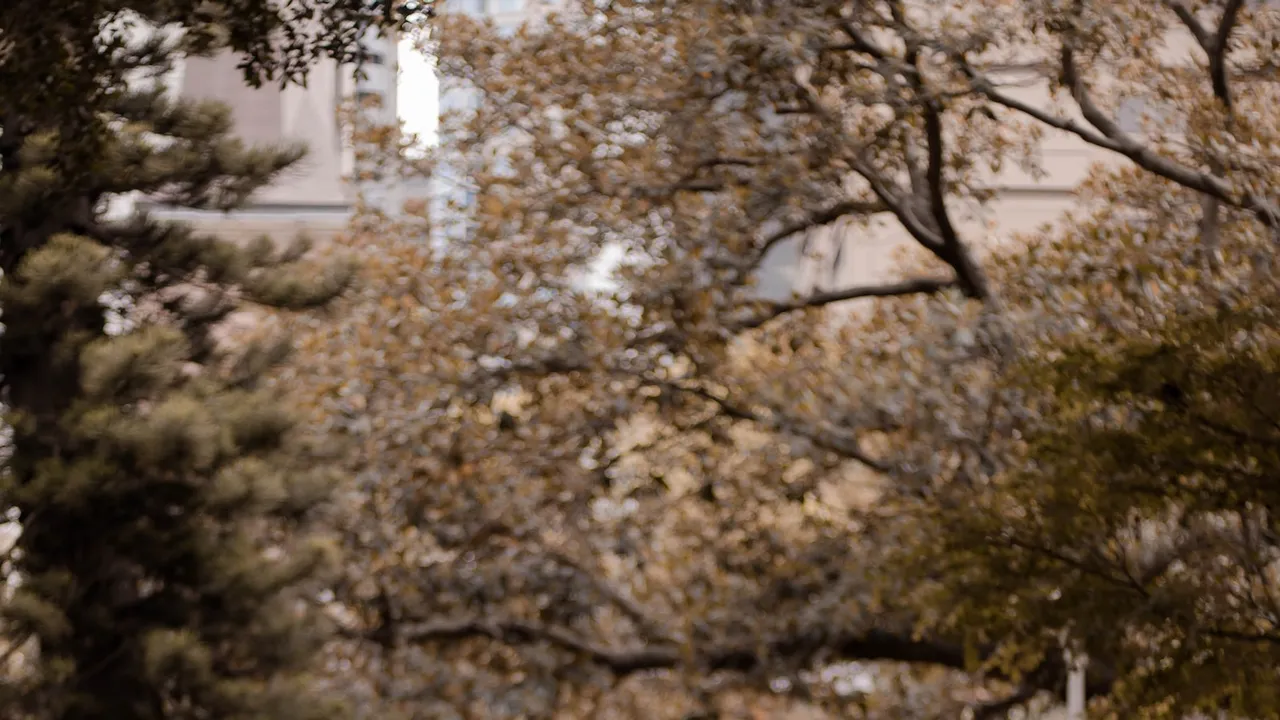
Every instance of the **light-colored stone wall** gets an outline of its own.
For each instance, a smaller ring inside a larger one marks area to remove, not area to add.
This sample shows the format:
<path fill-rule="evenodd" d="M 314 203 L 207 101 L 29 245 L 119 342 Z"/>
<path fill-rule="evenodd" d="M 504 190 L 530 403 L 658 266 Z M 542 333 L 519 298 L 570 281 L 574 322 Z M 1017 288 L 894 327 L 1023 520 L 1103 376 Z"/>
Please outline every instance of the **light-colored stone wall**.
<path fill-rule="evenodd" d="M 1033 177 L 1017 167 L 1009 167 L 990 179 L 990 187 L 997 189 L 996 197 L 983 209 L 953 207 L 953 220 L 964 240 L 981 253 L 1044 225 L 1061 221 L 1074 205 L 1074 191 L 1095 165 L 1118 166 L 1130 162 L 1116 154 L 1090 145 L 1070 133 L 1047 129 L 1038 148 L 1043 177 Z M 759 275 L 757 287 L 762 296 L 777 300 L 793 295 L 885 281 L 898 273 L 897 252 L 914 243 L 900 224 L 877 221 L 870 230 L 837 222 L 780 244 L 769 255 Z M 1045 109 L 1063 112 L 1079 121 L 1083 120 L 1070 103 L 1056 103 L 1045 82 L 1034 84 L 1011 84 L 1003 90 L 1020 101 Z M 1187 61 L 1196 51 L 1193 38 L 1183 31 L 1171 32 L 1162 47 L 1163 61 L 1173 64 Z M 1126 132 L 1141 136 L 1140 108 L 1112 99 L 1109 109 Z M 1104 98 L 1108 89 L 1102 80 L 1097 90 Z"/>
<path fill-rule="evenodd" d="M 254 196 L 254 203 L 322 204 L 327 205 L 346 203 L 348 199 L 342 176 L 342 147 L 338 121 L 338 106 L 342 91 L 339 66 L 332 62 L 321 62 L 311 70 L 306 87 L 294 85 L 281 89 L 276 86 L 253 88 L 244 83 L 234 54 L 224 53 L 210 58 L 190 58 L 185 61 L 178 93 L 187 98 L 218 100 L 231 108 L 237 134 L 248 143 L 271 145 L 303 143 L 309 148 L 306 158 L 283 175 L 278 182 Z"/>
<path fill-rule="evenodd" d="M 352 154 L 338 116 L 343 104 L 359 94 L 377 96 L 380 107 L 364 116 L 367 122 L 394 123 L 397 111 L 398 37 L 371 31 L 363 43 L 377 56 L 358 73 L 355 68 L 330 61 L 320 62 L 310 70 L 306 85 L 249 87 L 244 81 L 235 56 L 229 53 L 184 59 L 166 81 L 172 92 L 183 98 L 216 100 L 230 106 L 237 136 L 251 144 L 270 145 L 301 144 L 307 146 L 307 157 L 283 173 L 274 183 L 256 193 L 246 208 L 230 213 L 202 213 L 168 209 L 152 209 L 160 217 L 186 220 L 201 231 L 241 240 L 265 234 L 281 239 L 303 232 L 321 240 L 345 230 L 358 188 L 351 184 Z M 379 186 L 367 194 L 379 198 L 392 194 Z M 132 205 L 124 202 L 117 211 L 126 213 Z M 146 207 L 145 199 L 134 198 L 139 205 Z"/>
<path fill-rule="evenodd" d="M 154 214 L 161 218 L 179 220 L 189 225 L 198 232 L 215 235 L 224 239 L 236 241 L 249 241 L 265 235 L 278 242 L 285 242 L 300 234 L 306 234 L 318 243 L 331 240 L 347 230 L 350 219 L 349 212 L 283 212 L 274 215 L 263 213 L 226 213 L 165 212 L 161 211 Z"/>

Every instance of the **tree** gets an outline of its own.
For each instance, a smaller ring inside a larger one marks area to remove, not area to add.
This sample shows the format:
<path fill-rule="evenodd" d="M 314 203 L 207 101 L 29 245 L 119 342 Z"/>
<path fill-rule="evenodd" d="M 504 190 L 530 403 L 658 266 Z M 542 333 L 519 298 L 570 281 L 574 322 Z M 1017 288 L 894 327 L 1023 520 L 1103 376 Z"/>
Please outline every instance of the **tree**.
<path fill-rule="evenodd" d="M 350 536 L 345 652 L 372 676 L 371 690 L 412 718 L 456 714 L 567 716 L 590 709 L 674 717 L 725 701 L 726 675 L 833 705 L 841 713 L 956 716 L 937 696 L 990 717 L 1063 686 L 1063 647 L 1082 642 L 1093 659 L 1089 692 L 1117 713 L 1177 716 L 1241 687 L 1243 711 L 1268 715 L 1267 686 L 1244 663 L 1268 656 L 1262 616 L 1222 611 L 1246 586 L 1217 582 L 1202 554 L 1191 575 L 1221 598 L 1205 626 L 1228 632 L 1205 658 L 1237 653 L 1219 676 L 1170 652 L 1184 635 L 1159 636 L 1206 595 L 1185 591 L 1151 607 L 1129 590 L 1072 605 L 1100 586 L 1067 561 L 1188 500 L 1143 505 L 1082 480 L 1063 449 L 1079 439 L 1080 402 L 1131 407 L 1106 381 L 1169 339 L 1204 332 L 1218 297 L 1266 298 L 1273 238 L 1274 68 L 1275 9 L 1238 3 L 1117 2 L 767 3 L 619 1 L 575 4 L 568 13 L 507 36 L 461 19 L 447 21 L 437 39 L 442 71 L 479 89 L 479 110 L 457 119 L 441 157 L 471 183 L 470 233 L 444 246 L 421 242 L 422 229 L 374 225 L 354 241 L 368 257 L 369 293 L 307 347 L 325 382 L 322 399 L 362 441 Z M 1034 173 L 1040 137 L 1063 133 L 1114 162 L 1094 174 L 1074 215 L 1018 247 L 995 250 L 967 215 L 992 196 L 997 174 L 1024 165 Z M 904 278 L 840 287 L 778 301 L 760 299 L 751 284 L 773 249 L 836 222 L 848 232 L 897 233 L 918 250 Z M 924 703 L 875 708 L 889 693 L 866 697 L 811 673 L 844 661 L 908 663 L 953 671 Z M 1010 549 L 997 542 L 1051 479 L 1081 484 L 1057 499 L 1051 525 L 1020 528 L 1038 546 Z M 606 247 L 624 251 L 613 292 L 587 292 L 575 280 Z M 1077 539 L 1075 497 L 1106 498 L 1108 513 Z M 1078 453 L 1117 476 L 1119 457 L 1115 439 Z M 1154 442 L 1173 418 L 1122 429 Z M 1181 451 L 1201 445 L 1208 430 L 1181 425 Z M 1167 660 L 1195 682 L 1147 672 Z M 850 317 L 823 308 L 872 296 Z M 1198 357 L 1194 342 L 1173 343 L 1169 358 Z M 1115 119 L 1137 108 L 1139 131 Z M 1006 619 L 1011 597 L 1032 609 Z M 1262 377 L 1263 351 L 1252 362 L 1245 376 Z"/>
<path fill-rule="evenodd" d="M 340 4 L 329 19 L 346 29 L 326 38 L 303 33 L 319 6 L 253 7 L 201 3 L 66 3 L 65 14 L 8 2 L 0 12 L 0 98 L 0 305 L 5 313 L 0 372 L 10 437 L 0 486 L 6 517 L 20 523 L 21 533 L 5 561 L 11 581 L 2 605 L 7 677 L 0 699 L 6 718 L 321 718 L 336 708 L 306 677 L 324 628 L 309 607 L 318 572 L 335 565 L 334 548 L 309 528 L 330 484 L 318 452 L 297 436 L 284 394 L 266 372 L 281 360 L 289 342 L 269 334 L 248 343 L 228 343 L 219 323 L 246 301 L 294 309 L 322 303 L 344 287 L 350 272 L 339 265 L 313 267 L 303 257 L 305 245 L 280 246 L 266 240 L 239 247 L 142 214 L 116 220 L 105 212 L 114 195 L 139 192 L 179 207 L 232 210 L 302 156 L 300 148 L 249 148 L 233 137 L 229 112 L 221 106 L 173 100 L 146 80 L 180 53 L 232 48 L 244 53 L 246 72 L 291 77 L 318 56 L 350 52 L 370 5 Z"/>
<path fill-rule="evenodd" d="M 1245 717 L 1273 717 L 1279 711 L 1273 691 L 1275 558 L 1270 480 L 1275 322 L 1270 309 L 1276 274 L 1271 234 L 1253 220 L 1233 214 L 1219 226 L 1214 248 L 1202 245 L 1201 212 L 1192 193 L 1159 184 L 1139 190 L 1132 174 L 1091 217 L 1081 218 L 1077 238 L 1032 247 L 1044 287 L 1067 288 L 1076 296 L 1051 305 L 1056 314 L 1068 308 L 1074 328 L 1028 337 L 1020 361 L 1006 376 L 991 414 L 1020 432 L 987 444 L 1002 470 L 967 479 L 968 486 L 924 515 L 935 523 L 947 518 L 946 530 L 910 551 L 926 604 L 950 608 L 943 625 L 969 629 L 977 646 L 998 642 L 1007 648 L 1006 668 L 1028 662 L 1064 642 L 1096 659 L 1097 690 L 1109 691 L 1096 710 L 1109 716 L 1180 717 L 1191 710 Z M 1093 262 L 1063 263 L 1063 257 L 1090 258 Z M 1019 306 L 1033 308 L 1036 299 L 1022 296 Z M 1162 206 L 1157 198 L 1184 198 Z"/>

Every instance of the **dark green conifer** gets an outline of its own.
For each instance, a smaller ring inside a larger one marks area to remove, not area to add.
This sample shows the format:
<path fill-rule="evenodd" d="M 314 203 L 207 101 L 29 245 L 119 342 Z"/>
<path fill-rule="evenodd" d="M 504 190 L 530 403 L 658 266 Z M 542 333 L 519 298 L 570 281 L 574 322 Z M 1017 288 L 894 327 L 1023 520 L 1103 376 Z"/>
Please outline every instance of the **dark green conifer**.
<path fill-rule="evenodd" d="M 103 44 L 73 47 L 78 30 L 28 17 L 28 24 L 67 33 L 66 46 L 51 49 L 29 38 L 13 43 L 16 19 L 8 2 L 0 17 L 0 77 L 24 68 L 34 82 L 63 80 L 45 101 L 19 90 L 0 90 L 0 300 L 4 325 L 0 345 L 0 386 L 12 436 L 0 481 L 0 502 L 23 529 L 9 565 L 20 585 L 0 606 L 7 661 L 22 658 L 22 668 L 0 687 L 0 717 L 60 720 L 149 720 L 163 718 L 306 720 L 335 716 L 335 708 L 309 686 L 307 672 L 323 628 L 306 598 L 334 551 L 308 530 L 307 520 L 329 486 L 307 448 L 296 439 L 287 403 L 264 377 L 287 344 L 278 339 L 236 351 L 214 337 L 218 323 L 247 300 L 296 309 L 323 302 L 344 287 L 345 271 L 299 272 L 298 248 L 281 249 L 267 241 L 241 247 L 141 215 L 112 220 L 105 212 L 110 197 L 138 191 L 182 207 L 232 209 L 301 157 L 297 148 L 250 148 L 235 139 L 225 107 L 180 101 L 121 82 L 126 73 L 161 67 L 182 44 Z M 68 17 L 87 11 L 98 28 L 132 3 L 142 12 L 191 3 L 101 2 L 67 2 Z M 250 52 L 251 67 L 268 66 L 270 49 L 241 34 L 231 44 Z M 81 108 L 60 107 L 64 92 L 80 98 Z"/>

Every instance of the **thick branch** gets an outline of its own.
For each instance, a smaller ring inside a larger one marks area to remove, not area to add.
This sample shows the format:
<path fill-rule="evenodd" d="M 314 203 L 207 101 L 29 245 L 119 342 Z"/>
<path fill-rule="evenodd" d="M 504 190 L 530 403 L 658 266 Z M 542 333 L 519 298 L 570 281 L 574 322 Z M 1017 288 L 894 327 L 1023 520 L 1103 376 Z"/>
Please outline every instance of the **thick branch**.
<path fill-rule="evenodd" d="M 897 633 L 874 629 L 862 632 L 831 632 L 815 630 L 782 637 L 763 643 L 729 643 L 691 652 L 674 644 L 659 644 L 631 647 L 615 647 L 589 640 L 570 630 L 530 620 L 467 618 L 408 623 L 399 628 L 398 637 L 403 642 L 420 643 L 486 638 L 509 644 L 544 642 L 576 654 L 621 675 L 650 670 L 669 669 L 691 664 L 709 672 L 728 671 L 748 672 L 769 663 L 810 663 L 820 656 L 826 659 L 877 660 L 938 665 L 960 669 L 965 668 L 965 653 L 960 645 L 926 639 L 913 639 L 909 633 Z M 359 633 L 346 632 L 347 636 L 360 637 Z"/>
<path fill-rule="evenodd" d="M 1047 126 L 1070 133 L 1092 145 L 1118 153 L 1124 152 L 1120 145 L 1085 125 L 1072 119 L 1058 116 L 1002 92 L 997 87 L 988 77 L 978 72 L 969 63 L 963 63 L 962 69 L 969 79 L 975 90 L 997 104 L 1028 116 Z"/>
<path fill-rule="evenodd" d="M 872 164 L 863 157 L 854 159 L 853 169 L 866 180 L 878 200 L 893 214 L 916 241 L 946 261 L 951 262 L 946 254 L 944 239 L 917 216 L 909 201 L 900 197 L 880 176 Z M 914 44 L 908 48 L 908 54 L 905 61 L 898 60 L 861 33 L 852 23 L 846 21 L 841 24 L 842 29 L 852 42 L 851 49 L 867 54 L 884 64 L 890 65 L 912 79 L 912 84 L 922 93 L 925 89 L 915 65 L 920 47 Z M 803 86 L 810 106 L 820 111 L 821 106 L 816 93 L 811 87 Z M 973 290 L 969 285 L 969 272 L 956 268 L 967 290 Z M 935 205 L 932 212 L 939 213 L 939 207 Z M 950 258 L 958 257 L 957 253 L 951 253 Z M 945 206 L 940 211 L 945 214 Z"/>
<path fill-rule="evenodd" d="M 1231 107 L 1231 96 L 1228 82 L 1226 57 L 1231 36 L 1237 24 L 1245 0 L 1228 0 L 1217 28 L 1212 34 L 1199 20 L 1191 9 L 1179 0 L 1166 0 L 1166 4 L 1170 7 L 1207 55 L 1209 63 L 1209 71 L 1215 96 L 1229 111 Z"/>
<path fill-rule="evenodd" d="M 1206 48 L 1209 55 L 1209 68 L 1215 95 L 1228 111 L 1232 108 L 1231 96 L 1228 78 L 1226 57 L 1229 49 L 1230 39 L 1245 0 L 1228 0 L 1211 48 Z"/>
<path fill-rule="evenodd" d="M 1280 210 L 1270 200 L 1251 192 L 1237 194 L 1224 180 L 1209 173 L 1186 166 L 1159 154 L 1135 141 L 1104 115 L 1093 101 L 1075 72 L 1074 58 L 1069 51 L 1064 53 L 1064 60 L 1071 60 L 1065 70 L 1069 70 L 1072 93 L 1085 117 L 1096 130 L 1073 120 L 1059 117 L 1000 92 L 991 81 L 966 64 L 964 69 L 976 90 L 997 104 L 1024 114 L 1048 126 L 1073 134 L 1091 145 L 1120 154 L 1149 172 L 1248 212 L 1269 228 L 1280 229 Z"/>
<path fill-rule="evenodd" d="M 1232 111 L 1232 97 L 1228 78 L 1227 57 L 1231 34 L 1236 24 L 1243 0 L 1228 0 L 1227 6 L 1224 10 L 1218 29 L 1211 41 L 1202 44 L 1209 58 L 1209 72 L 1215 96 L 1219 101 L 1230 119 Z M 1201 232 L 1204 242 L 1211 247 L 1217 247 L 1220 224 L 1220 200 L 1206 196 L 1202 196 L 1202 213 Z M 1223 169 L 1221 162 L 1216 159 L 1210 159 L 1210 170 L 1220 178 Z M 1210 253 L 1210 257 L 1214 257 L 1214 253 Z"/>
<path fill-rule="evenodd" d="M 942 238 L 917 217 L 910 204 L 901 198 L 888 186 L 868 163 L 860 159 L 853 164 L 853 169 L 867 181 L 872 191 L 917 242 L 936 254 L 940 252 L 943 246 Z"/>
<path fill-rule="evenodd" d="M 1063 81 L 1086 121 L 1094 127 L 1106 137 L 1118 142 L 1122 147 L 1138 147 L 1138 143 L 1122 129 L 1116 121 L 1105 113 L 1094 101 L 1076 62 L 1075 52 L 1069 45 L 1063 44 L 1060 57 Z"/>
<path fill-rule="evenodd" d="M 950 218 L 946 203 L 945 170 L 945 148 L 942 125 L 942 102 L 938 94 L 931 94 L 918 65 L 921 47 L 920 40 L 910 33 L 903 4 L 896 1 L 889 5 L 894 20 L 904 34 L 908 51 L 901 62 L 865 35 L 850 21 L 841 22 L 841 29 L 850 38 L 849 49 L 867 54 L 882 64 L 889 65 L 905 76 L 918 94 L 924 96 L 923 109 L 928 150 L 927 166 L 923 174 L 933 228 L 929 227 L 917 217 L 909 202 L 898 198 L 881 180 L 867 162 L 854 167 L 869 183 L 879 200 L 891 209 L 915 240 L 933 252 L 955 270 L 959 284 L 969 296 L 981 299 L 990 298 L 990 290 L 984 274 L 962 242 Z"/>
<path fill-rule="evenodd" d="M 1192 35 L 1200 47 L 1208 53 L 1212 53 L 1213 40 L 1205 27 L 1185 4 L 1179 0 L 1166 0 L 1166 3 Z"/>
<path fill-rule="evenodd" d="M 970 297 L 985 300 L 992 295 L 984 274 L 961 239 L 951 220 L 946 205 L 946 193 L 944 173 L 945 165 L 945 148 L 940 110 L 930 100 L 924 110 L 925 129 L 928 147 L 928 163 L 926 173 L 930 208 L 942 242 L 940 257 L 954 269 L 961 285 Z"/>
<path fill-rule="evenodd" d="M 820 307 L 831 304 L 861 298 L 902 296 L 906 295 L 935 293 L 958 285 L 956 278 L 916 278 L 895 283 L 849 287 L 839 290 L 821 292 L 790 302 L 775 303 L 765 312 L 738 325 L 736 330 L 745 330 L 757 328 L 784 314 L 799 310 Z"/>
<path fill-rule="evenodd" d="M 729 671 L 750 672 L 774 663 L 791 667 L 846 660 L 899 662 L 969 670 L 967 654 L 962 645 L 934 638 L 918 638 L 907 632 L 902 633 L 879 629 L 860 630 L 813 628 L 759 642 L 748 641 L 690 648 L 667 643 L 619 648 L 590 640 L 570 630 L 529 620 L 468 618 L 409 623 L 398 629 L 399 641 L 423 643 L 483 638 L 514 645 L 540 642 L 553 645 L 603 667 L 620 676 L 639 672 L 693 667 L 705 672 Z M 1065 681 L 1066 669 L 1060 657 L 1050 656 L 1025 678 L 1024 693 L 1033 688 L 1055 690 Z M 1113 682 L 1112 672 L 1100 664 L 1091 675 L 1086 691 L 1090 697 L 1110 693 Z M 356 639 L 367 637 L 359 632 L 346 631 L 342 635 Z M 990 649 L 979 653 L 979 659 L 990 654 Z M 1003 678 L 1002 673 L 992 672 L 990 677 Z"/>

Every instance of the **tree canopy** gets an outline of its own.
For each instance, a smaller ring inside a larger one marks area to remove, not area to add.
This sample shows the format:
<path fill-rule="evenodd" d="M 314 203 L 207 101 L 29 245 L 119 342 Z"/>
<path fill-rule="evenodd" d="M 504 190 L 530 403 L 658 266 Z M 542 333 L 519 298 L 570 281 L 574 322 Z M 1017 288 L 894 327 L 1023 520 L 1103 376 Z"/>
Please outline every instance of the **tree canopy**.
<path fill-rule="evenodd" d="M 470 87 L 476 102 L 444 123 L 444 144 L 427 160 L 472 201 L 392 215 L 362 209 L 345 244 L 361 262 L 353 291 L 318 311 L 350 278 L 297 245 L 226 243 L 141 216 L 119 221 L 103 212 L 112 195 L 142 191 L 191 208 L 231 209 L 299 158 L 297 149 L 250 149 L 232 138 L 224 109 L 176 102 L 136 81 L 184 52 L 240 51 L 249 81 L 294 80 L 318 57 L 349 59 L 369 22 L 405 22 L 423 7 L 344 2 L 268 4 L 78 0 L 51 14 L 21 2 L 1 8 L 0 111 L 0 371 L 11 430 L 0 493 L 21 533 L 6 562 L 4 714 L 21 718 L 279 718 L 728 717 L 995 718 L 1052 704 L 1066 682 L 1065 652 L 1087 655 L 1091 712 L 1103 718 L 1280 717 L 1276 677 L 1275 375 L 1277 7 L 1240 0 L 958 0 L 918 5 L 897 0 L 582 0 L 514 32 L 444 14 L 425 40 L 444 76 Z M 1013 236 L 1002 226 L 1012 186 L 1035 182 L 1063 149 L 1095 162 L 1058 217 Z M 766 294 L 781 257 L 836 237 L 829 283 Z M 361 172 L 401 172 L 406 139 L 386 127 L 362 137 Z M 251 343 L 225 343 L 226 318 L 245 301 L 286 308 Z M 295 429 L 285 386 L 307 399 L 311 433 Z M 298 364 L 283 366 L 285 328 L 300 330 Z M 619 259 L 602 285 L 590 269 L 611 253 Z M 897 243 L 898 265 L 870 260 Z"/>
<path fill-rule="evenodd" d="M 690 717 L 702 713 L 827 712 L 852 717 L 992 717 L 1063 690 L 1063 649 L 1087 651 L 1095 711 L 1122 717 L 1182 717 L 1192 710 L 1233 708 L 1242 717 L 1275 717 L 1269 600 L 1275 572 L 1266 496 L 1274 202 L 1276 9 L 1242 2 L 789 2 L 621 0 L 581 4 L 513 33 L 445 16 L 433 41 L 443 73 L 476 89 L 476 109 L 447 120 L 440 157 L 475 196 L 457 236 L 431 243 L 426 221 L 366 216 L 350 238 L 365 260 L 365 288 L 303 344 L 319 412 L 361 446 L 350 459 L 347 573 L 337 592 L 344 656 L 368 679 L 360 692 L 406 717 Z M 886 236 L 907 242 L 901 274 L 764 299 L 756 285 L 779 250 L 832 225 L 849 238 L 846 253 Z M 1102 161 L 1053 225 L 1001 245 L 982 217 L 1012 178 L 1037 178 L 1044 143 L 1065 139 Z M 607 249 L 623 256 L 606 291 L 584 287 L 583 272 Z"/>

